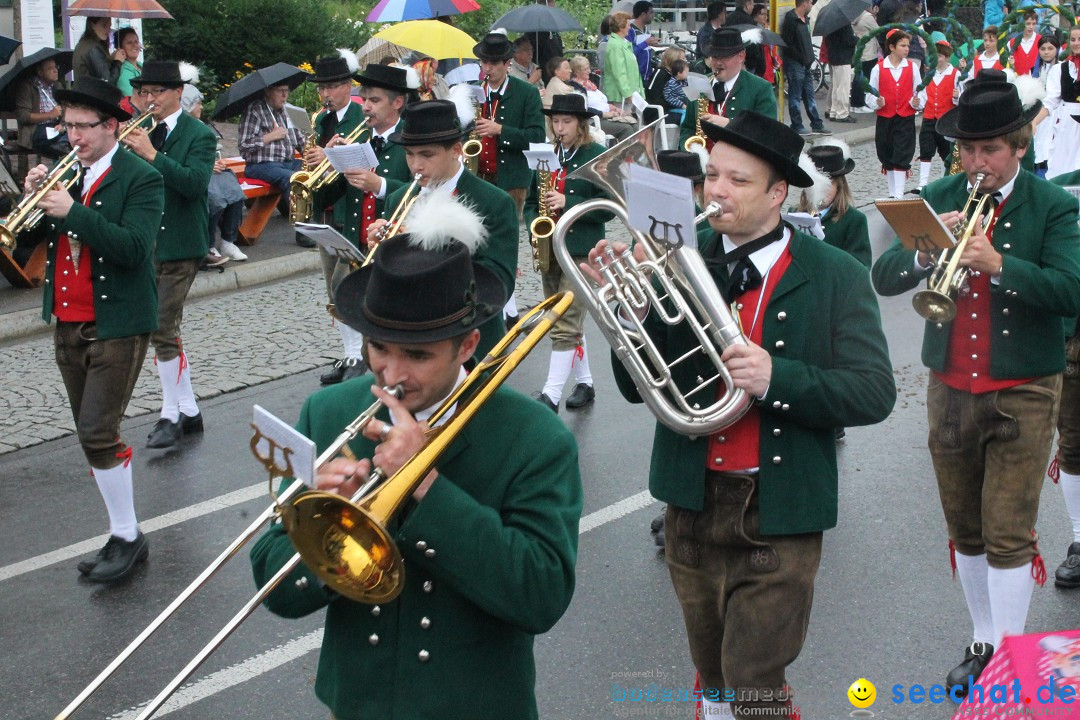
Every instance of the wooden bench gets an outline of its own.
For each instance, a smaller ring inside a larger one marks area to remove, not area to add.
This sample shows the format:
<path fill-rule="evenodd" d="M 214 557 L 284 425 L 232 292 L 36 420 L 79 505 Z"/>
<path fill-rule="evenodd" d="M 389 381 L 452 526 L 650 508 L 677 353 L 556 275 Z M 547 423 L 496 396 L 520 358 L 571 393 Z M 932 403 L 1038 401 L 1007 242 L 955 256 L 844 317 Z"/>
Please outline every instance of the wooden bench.
<path fill-rule="evenodd" d="M 276 211 L 280 196 L 280 192 L 266 182 L 246 178 L 245 174 L 246 162 L 240 157 L 224 158 L 227 168 L 232 170 L 240 182 L 246 197 L 250 203 L 238 232 L 237 245 L 253 246 L 259 239 L 272 215 Z"/>

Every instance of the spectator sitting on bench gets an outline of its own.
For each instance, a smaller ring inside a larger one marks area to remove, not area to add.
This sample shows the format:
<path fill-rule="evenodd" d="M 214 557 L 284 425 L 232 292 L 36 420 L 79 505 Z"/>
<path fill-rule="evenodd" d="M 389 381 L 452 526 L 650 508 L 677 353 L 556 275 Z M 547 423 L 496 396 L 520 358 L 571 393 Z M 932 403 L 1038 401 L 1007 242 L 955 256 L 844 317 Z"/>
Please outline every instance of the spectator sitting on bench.
<path fill-rule="evenodd" d="M 58 66 L 54 59 L 46 59 L 35 65 L 16 89 L 16 117 L 18 125 L 18 145 L 42 156 L 55 159 L 67 154 L 71 149 L 66 133 L 56 134 L 55 127 L 60 120 L 61 113 L 53 94 L 59 78 Z"/>
<path fill-rule="evenodd" d="M 242 116 L 238 134 L 239 151 L 246 163 L 245 174 L 247 178 L 261 180 L 270 184 L 281 193 L 279 208 L 288 208 L 291 175 L 301 169 L 302 161 L 293 155 L 303 150 L 305 139 L 303 132 L 290 124 L 284 109 L 290 89 L 287 83 L 266 88 L 263 98 L 255 100 L 248 105 Z M 302 247 L 315 247 L 315 242 L 297 232 L 296 243 Z"/>

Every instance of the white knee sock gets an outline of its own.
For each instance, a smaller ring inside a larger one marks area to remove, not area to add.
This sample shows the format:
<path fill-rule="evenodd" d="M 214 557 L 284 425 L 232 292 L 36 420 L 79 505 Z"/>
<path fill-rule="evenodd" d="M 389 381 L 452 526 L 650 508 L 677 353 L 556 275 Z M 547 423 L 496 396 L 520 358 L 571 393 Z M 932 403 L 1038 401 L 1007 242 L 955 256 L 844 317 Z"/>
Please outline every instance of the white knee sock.
<path fill-rule="evenodd" d="M 925 186 L 929 183 L 932 166 L 932 162 L 920 161 L 920 178 L 918 187 L 921 188 Z"/>
<path fill-rule="evenodd" d="M 1074 535 L 1074 542 L 1080 542 L 1080 475 L 1068 474 L 1061 470 L 1059 481 L 1063 494 L 1067 511 L 1071 521 Z"/>
<path fill-rule="evenodd" d="M 110 523 L 110 533 L 127 541 L 132 541 L 137 537 L 138 527 L 133 501 L 133 484 L 130 463 L 122 463 L 116 467 L 108 469 L 92 469 L 98 487 L 106 506 Z"/>
<path fill-rule="evenodd" d="M 503 317 L 515 317 L 519 315 L 516 299 L 516 293 L 510 295 L 510 297 L 503 309 Z"/>
<path fill-rule="evenodd" d="M 181 363 L 180 379 L 178 385 L 178 406 L 179 412 L 189 417 L 193 417 L 199 414 L 199 410 L 191 381 L 190 368 L 184 355 L 184 362 Z"/>
<path fill-rule="evenodd" d="M 160 417 L 176 423 L 179 419 L 179 387 L 178 383 L 180 372 L 180 357 L 167 361 L 156 360 L 157 369 L 162 389 L 163 399 Z"/>
<path fill-rule="evenodd" d="M 973 624 L 973 642 L 993 643 L 995 638 L 993 617 L 988 580 L 988 566 L 985 554 L 970 556 L 955 553 L 957 570 Z"/>
<path fill-rule="evenodd" d="M 339 327 L 343 342 L 345 357 L 358 359 L 362 357 L 363 345 L 363 337 L 361 333 L 339 321 Z"/>
<path fill-rule="evenodd" d="M 703 717 L 707 720 L 711 720 L 715 718 L 735 718 L 730 703 L 724 702 L 713 701 L 702 698 L 702 703 Z"/>
<path fill-rule="evenodd" d="M 989 568 L 987 578 L 994 628 L 995 648 L 1000 647 L 1001 640 L 1006 635 L 1022 634 L 1025 626 L 1029 605 L 1035 584 L 1031 564 L 1027 563 L 1021 567 L 1008 569 Z"/>
<path fill-rule="evenodd" d="M 571 373 L 575 350 L 566 350 L 564 351 L 552 351 L 550 358 L 548 376 L 542 392 L 554 403 L 558 404 L 562 396 L 564 386 Z"/>
<path fill-rule="evenodd" d="M 585 336 L 582 336 L 581 343 L 581 352 L 580 356 L 575 358 L 573 367 L 576 383 L 592 386 L 593 380 L 589 366 Z"/>
<path fill-rule="evenodd" d="M 891 197 L 896 198 L 902 198 L 904 194 L 906 175 L 905 171 L 899 170 L 893 170 L 889 172 L 891 176 L 891 181 L 890 185 Z"/>

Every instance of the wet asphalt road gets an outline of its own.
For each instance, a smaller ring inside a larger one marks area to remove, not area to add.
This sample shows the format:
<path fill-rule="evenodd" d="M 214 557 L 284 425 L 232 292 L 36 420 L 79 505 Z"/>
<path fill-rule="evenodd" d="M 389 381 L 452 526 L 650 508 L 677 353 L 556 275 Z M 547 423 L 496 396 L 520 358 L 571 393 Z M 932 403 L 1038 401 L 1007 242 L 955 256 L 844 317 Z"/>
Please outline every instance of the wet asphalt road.
<path fill-rule="evenodd" d="M 251 406 L 256 402 L 292 423 L 304 397 L 319 386 L 314 371 L 223 395 L 203 403 L 208 433 L 185 441 L 179 453 L 136 452 L 137 506 L 143 524 L 156 520 L 168 526 L 149 533 L 151 559 L 128 584 L 99 588 L 77 581 L 76 555 L 52 562 L 41 556 L 99 536 L 105 523 L 100 500 L 74 437 L 0 456 L 0 522 L 5 539 L 0 554 L 0 719 L 51 718 L 270 502 L 256 485 L 266 480 L 247 450 Z M 926 446 L 925 371 L 918 359 L 921 325 L 905 296 L 880 303 L 900 392 L 896 408 L 889 420 L 875 427 L 850 429 L 839 451 L 841 502 L 839 527 L 827 534 L 807 644 L 789 674 L 804 719 L 846 717 L 852 709 L 845 692 L 852 681 L 864 676 L 877 685 L 876 718 L 949 718 L 955 706 L 891 702 L 892 685 L 936 684 L 959 659 L 971 631 L 958 583 L 951 580 L 945 532 Z M 651 501 L 584 532 L 580 541 L 577 593 L 569 611 L 553 631 L 537 639 L 537 691 L 542 717 L 565 720 L 617 717 L 691 717 L 689 708 L 660 703 L 612 702 L 613 682 L 625 687 L 692 687 L 693 676 L 679 610 L 663 563 L 654 549 L 647 525 L 662 507 Z M 326 719 L 312 692 L 317 652 L 304 649 L 317 641 L 320 616 L 289 622 L 259 610 L 196 675 L 173 719 L 250 718 Z M 244 552 L 217 577 L 77 714 L 77 718 L 132 718 L 129 709 L 147 701 L 254 591 Z M 587 516 L 644 491 L 653 421 L 644 408 L 628 406 L 616 393 L 598 331 L 589 334 L 598 398 L 593 409 L 563 416 L 579 439 Z M 1027 630 L 1031 632 L 1080 626 L 1080 595 L 1048 587 L 1035 590 Z M 1048 570 L 1053 573 L 1070 538 L 1059 489 L 1046 482 L 1039 525 Z M 542 351 L 527 361 L 509 384 L 525 392 L 539 388 L 547 367 Z M 124 436 L 137 443 L 156 419 L 146 416 L 125 422 Z M 205 503 L 248 487 L 251 499 L 208 510 Z M 884 229 L 872 218 L 875 258 L 884 248 Z M 196 505 L 189 518 L 174 515 Z"/>

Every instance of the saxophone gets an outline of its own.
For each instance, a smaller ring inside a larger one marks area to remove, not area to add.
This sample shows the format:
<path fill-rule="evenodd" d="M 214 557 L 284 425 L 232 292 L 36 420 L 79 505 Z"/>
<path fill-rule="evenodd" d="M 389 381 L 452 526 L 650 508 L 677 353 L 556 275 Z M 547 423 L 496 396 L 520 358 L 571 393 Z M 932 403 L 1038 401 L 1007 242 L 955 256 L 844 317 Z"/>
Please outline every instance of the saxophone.
<path fill-rule="evenodd" d="M 546 160 L 541 160 L 537 166 L 538 180 L 538 197 L 539 215 L 530 223 L 530 243 L 532 247 L 533 265 L 535 272 L 546 273 L 550 270 L 552 249 L 551 241 L 555 228 L 555 223 L 545 195 L 554 190 L 553 175 Z"/>
<path fill-rule="evenodd" d="M 704 95 L 698 97 L 697 102 L 696 125 L 695 134 L 687 139 L 684 143 L 684 150 L 691 152 L 697 147 L 706 147 L 706 141 L 702 127 L 702 118 L 706 113 L 708 101 Z"/>
<path fill-rule="evenodd" d="M 483 104 L 477 103 L 474 123 L 468 138 L 462 146 L 462 153 L 465 159 L 467 169 L 475 175 L 478 171 L 479 157 L 482 151 L 483 145 L 476 129 L 476 122 L 482 117 L 483 109 Z M 483 87 L 487 77 L 481 76 L 480 81 L 480 86 Z"/>

